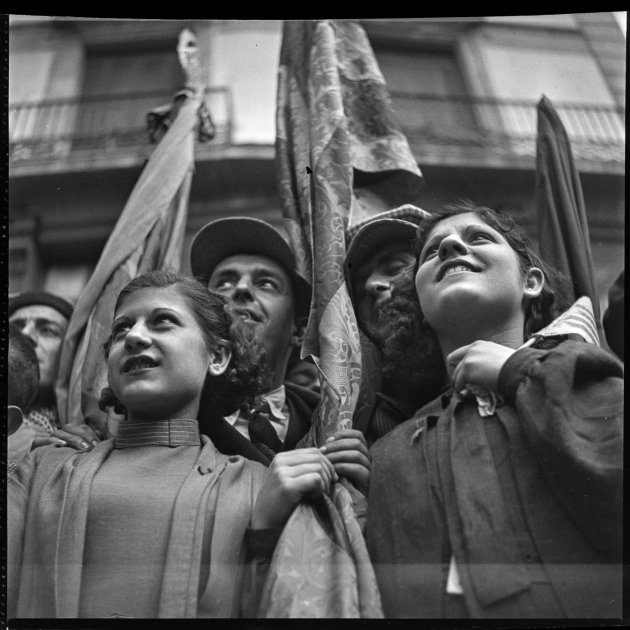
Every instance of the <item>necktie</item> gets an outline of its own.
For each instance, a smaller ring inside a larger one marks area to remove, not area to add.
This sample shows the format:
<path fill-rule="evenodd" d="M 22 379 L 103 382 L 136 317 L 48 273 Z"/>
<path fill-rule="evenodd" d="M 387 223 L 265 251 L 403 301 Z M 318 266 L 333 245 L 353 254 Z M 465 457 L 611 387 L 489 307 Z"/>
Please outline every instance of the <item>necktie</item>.
<path fill-rule="evenodd" d="M 251 442 L 270 459 L 273 459 L 276 453 L 282 449 L 282 443 L 277 434 L 270 421 L 271 410 L 267 401 L 263 400 L 250 411 L 248 428 Z"/>

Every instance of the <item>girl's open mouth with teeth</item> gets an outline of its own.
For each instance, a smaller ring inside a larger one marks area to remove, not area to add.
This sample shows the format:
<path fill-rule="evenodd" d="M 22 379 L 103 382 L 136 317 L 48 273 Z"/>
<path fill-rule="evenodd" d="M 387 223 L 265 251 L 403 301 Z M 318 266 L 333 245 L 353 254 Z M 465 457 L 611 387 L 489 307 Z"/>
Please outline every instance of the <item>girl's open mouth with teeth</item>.
<path fill-rule="evenodd" d="M 159 364 L 155 360 L 150 357 L 146 356 L 135 356 L 137 357 L 132 357 L 126 360 L 123 365 L 123 372 L 127 373 L 128 372 L 155 367 Z"/>
<path fill-rule="evenodd" d="M 446 270 L 443 275 L 443 277 L 445 277 L 451 274 L 459 272 L 472 272 L 473 270 L 468 267 L 462 265 L 458 265 L 458 266 L 451 267 Z"/>
<path fill-rule="evenodd" d="M 450 262 L 444 264 L 438 275 L 438 281 L 439 281 L 448 276 L 455 273 L 466 272 L 470 272 L 474 273 L 479 271 L 479 269 L 469 263 L 465 262 L 460 263 L 458 262 Z"/>

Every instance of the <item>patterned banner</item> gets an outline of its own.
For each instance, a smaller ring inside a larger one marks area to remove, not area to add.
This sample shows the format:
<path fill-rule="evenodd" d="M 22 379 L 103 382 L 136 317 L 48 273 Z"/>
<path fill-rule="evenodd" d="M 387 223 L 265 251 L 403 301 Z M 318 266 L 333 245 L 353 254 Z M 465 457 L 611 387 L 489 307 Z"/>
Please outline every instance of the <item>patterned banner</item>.
<path fill-rule="evenodd" d="M 181 35 L 178 50 L 182 64 L 192 82 L 191 87 L 178 93 L 167 125 L 159 132 L 154 128 L 151 133 L 162 138 L 150 158 L 132 192 L 103 250 L 93 273 L 81 294 L 73 313 L 63 342 L 56 391 L 60 423 L 80 424 L 85 422 L 109 435 L 107 416 L 97 408 L 102 388 L 107 385 L 107 372 L 103 345 L 110 332 L 114 304 L 119 292 L 129 280 L 146 271 L 164 268 L 179 269 L 188 209 L 188 199 L 194 164 L 194 140 L 197 132 L 202 140 L 213 135 L 202 128 L 207 119 L 199 115 L 204 89 L 197 81 L 198 73 L 188 71 L 196 67 L 196 44 L 191 34 L 185 30 Z M 155 125 L 156 115 L 148 115 L 148 121 Z"/>
<path fill-rule="evenodd" d="M 575 166 L 569 139 L 561 120 L 549 99 L 543 95 L 537 106 L 538 123 L 536 159 L 536 199 L 539 247 L 541 256 L 551 265 L 572 279 L 575 293 L 574 299 L 584 296 L 590 298 L 599 335 L 602 339 L 599 300 L 595 284 L 587 217 L 579 174 Z"/>
<path fill-rule="evenodd" d="M 346 251 L 344 232 L 351 223 L 357 204 L 353 194 L 356 174 L 384 174 L 397 180 L 410 196 L 422 184 L 422 176 L 405 138 L 398 128 L 384 81 L 364 31 L 356 21 L 288 21 L 284 22 L 278 82 L 276 155 L 278 185 L 285 226 L 297 258 L 298 272 L 313 285 L 313 299 L 302 357 L 311 355 L 319 368 L 324 383 L 319 422 L 315 424 L 310 438 L 320 445 L 328 434 L 342 427 L 350 427 L 361 380 L 361 356 L 358 327 L 344 279 L 343 263 Z"/>
<path fill-rule="evenodd" d="M 301 445 L 319 445 L 335 430 L 351 427 L 362 377 L 359 329 L 344 278 L 345 232 L 358 205 L 353 193 L 356 174 L 381 174 L 381 181 L 396 179 L 405 192 L 421 184 L 421 174 L 403 135 L 397 130 L 384 81 L 362 28 L 353 21 L 288 21 L 284 23 L 278 82 L 276 158 L 278 186 L 286 229 L 297 257 L 298 272 L 313 285 L 313 298 L 302 356 L 311 355 L 320 371 L 323 395 L 310 432 Z M 325 496 L 318 509 L 307 503 L 300 504 L 283 530 L 268 572 L 259 613 L 260 617 L 383 617 L 380 595 L 356 512 L 364 509 L 365 498 L 344 479 L 333 487 L 330 500 Z M 392 198 L 394 206 L 406 201 Z"/>

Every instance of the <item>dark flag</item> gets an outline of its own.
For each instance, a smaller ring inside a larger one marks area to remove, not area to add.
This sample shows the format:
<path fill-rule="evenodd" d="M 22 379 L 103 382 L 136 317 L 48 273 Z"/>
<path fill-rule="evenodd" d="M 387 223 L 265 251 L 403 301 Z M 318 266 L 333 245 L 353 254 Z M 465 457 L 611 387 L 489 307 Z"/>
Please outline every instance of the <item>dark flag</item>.
<path fill-rule="evenodd" d="M 549 99 L 543 95 L 537 106 L 538 125 L 536 155 L 536 200 L 539 248 L 541 256 L 554 267 L 572 279 L 574 291 L 573 300 L 585 296 L 590 299 L 600 339 L 602 339 L 599 300 L 595 285 L 588 225 L 580 178 L 575 165 L 568 135 L 555 109 Z"/>

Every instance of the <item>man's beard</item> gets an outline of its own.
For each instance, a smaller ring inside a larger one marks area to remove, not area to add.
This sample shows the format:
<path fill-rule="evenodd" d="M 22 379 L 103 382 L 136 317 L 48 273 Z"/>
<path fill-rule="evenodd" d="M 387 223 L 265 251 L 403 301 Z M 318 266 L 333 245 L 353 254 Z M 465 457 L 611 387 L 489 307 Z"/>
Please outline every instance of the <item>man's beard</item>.
<path fill-rule="evenodd" d="M 447 382 L 447 375 L 441 350 L 435 333 L 425 321 L 417 296 L 412 276 L 406 275 L 392 288 L 391 297 L 376 306 L 372 325 L 363 325 L 365 333 L 380 351 L 382 358 L 381 368 L 383 381 L 382 392 L 417 408 L 435 398 Z"/>

